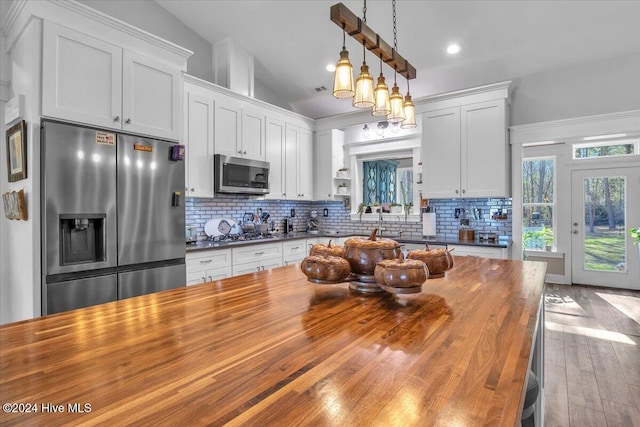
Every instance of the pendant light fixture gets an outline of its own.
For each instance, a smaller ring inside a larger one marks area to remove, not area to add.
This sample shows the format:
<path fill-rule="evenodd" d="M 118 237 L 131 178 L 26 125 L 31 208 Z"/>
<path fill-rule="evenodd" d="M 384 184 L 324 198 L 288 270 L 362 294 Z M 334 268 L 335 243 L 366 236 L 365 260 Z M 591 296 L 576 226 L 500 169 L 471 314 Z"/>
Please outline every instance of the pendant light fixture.
<path fill-rule="evenodd" d="M 363 62 L 360 75 L 356 79 L 354 100 L 353 101 L 353 106 L 359 108 L 367 109 L 373 107 L 374 103 L 374 91 L 373 78 L 369 71 L 368 66 L 364 60 Z"/>
<path fill-rule="evenodd" d="M 378 78 L 378 82 L 374 91 L 374 95 L 375 105 L 373 106 L 372 115 L 377 116 L 387 116 L 391 111 L 389 94 L 388 87 L 385 82 L 385 78 L 382 72 L 382 54 L 380 57 L 380 74 Z"/>
<path fill-rule="evenodd" d="M 366 0 L 364 0 L 363 19 L 359 18 L 342 3 L 333 4 L 330 9 L 330 20 L 343 29 L 343 48 L 338 66 L 344 63 L 348 64 L 349 73 L 344 73 L 344 80 L 341 76 L 340 70 L 336 70 L 334 89 L 334 96 L 339 98 L 352 96 L 353 88 L 350 92 L 348 83 L 337 83 L 351 79 L 351 66 L 348 60 L 344 39 L 346 33 L 363 45 L 363 50 L 368 49 L 380 58 L 380 76 L 373 92 L 373 101 L 370 98 L 372 78 L 364 58 L 360 73 L 358 77 L 353 105 L 359 108 L 367 108 L 373 103 L 372 116 L 388 116 L 391 112 L 389 90 L 382 72 L 382 62 L 386 63 L 393 68 L 395 73 L 403 75 L 407 80 L 416 78 L 416 70 L 397 50 L 395 7 L 395 0 L 393 0 L 394 22 L 394 48 L 389 44 L 366 24 Z M 397 74 L 394 78 L 395 105 L 407 105 L 407 98 L 403 99 L 397 87 Z M 402 119 L 403 113 L 396 108 L 395 113 L 388 118 L 398 123 L 407 121 Z M 408 94 L 409 105 L 413 105 Z M 412 127 L 409 123 L 404 127 Z"/>
<path fill-rule="evenodd" d="M 340 53 L 340 58 L 337 63 L 334 78 L 333 96 L 339 99 L 354 97 L 353 67 L 349 60 L 348 52 L 346 49 L 346 39 L 345 24 L 343 24 L 343 45 L 342 50 Z"/>
<path fill-rule="evenodd" d="M 363 61 L 360 75 L 357 77 L 355 85 L 355 93 L 353 102 L 353 106 L 357 108 L 362 108 L 364 109 L 373 107 L 374 103 L 374 84 L 372 75 L 369 72 L 369 68 L 366 62 L 366 44 L 363 39 Z M 367 11 L 366 0 L 364 0 L 363 11 L 363 21 L 366 25 L 366 13 Z"/>
<path fill-rule="evenodd" d="M 386 120 L 391 123 L 399 123 L 405 120 L 405 115 L 403 107 L 403 98 L 399 91 L 399 87 L 397 85 L 397 68 L 394 67 L 394 84 L 390 98 L 390 112 Z M 393 22 L 394 48 L 393 46 L 394 53 L 397 50 L 397 39 L 396 16 L 396 0 L 392 0 Z"/>
<path fill-rule="evenodd" d="M 407 93 L 405 97 L 403 106 L 405 117 L 405 119 L 400 126 L 404 129 L 417 127 L 416 119 L 415 114 L 415 106 L 412 101 L 409 89 L 409 81 L 407 78 Z"/>

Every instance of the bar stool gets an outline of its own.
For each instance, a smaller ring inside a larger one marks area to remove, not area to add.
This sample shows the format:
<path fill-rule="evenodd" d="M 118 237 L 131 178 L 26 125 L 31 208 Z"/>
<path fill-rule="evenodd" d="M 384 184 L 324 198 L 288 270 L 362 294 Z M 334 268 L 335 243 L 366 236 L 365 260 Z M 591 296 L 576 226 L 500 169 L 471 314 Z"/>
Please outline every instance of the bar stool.
<path fill-rule="evenodd" d="M 535 404 L 539 395 L 539 384 L 536 376 L 533 371 L 530 370 L 528 375 L 527 386 L 521 418 L 521 427 L 535 427 L 535 418 L 534 420 Z"/>

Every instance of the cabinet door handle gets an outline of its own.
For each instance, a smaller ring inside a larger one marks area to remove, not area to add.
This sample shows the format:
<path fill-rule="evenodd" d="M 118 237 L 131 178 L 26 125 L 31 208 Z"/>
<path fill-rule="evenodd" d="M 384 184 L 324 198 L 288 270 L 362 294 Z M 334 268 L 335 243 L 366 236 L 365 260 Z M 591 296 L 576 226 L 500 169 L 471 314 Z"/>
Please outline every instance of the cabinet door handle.
<path fill-rule="evenodd" d="M 212 262 L 212 259 L 207 259 L 209 260 L 202 260 L 199 262 L 203 264 Z"/>
<path fill-rule="evenodd" d="M 209 277 L 208 275 L 208 280 L 211 282 L 213 280 L 211 274 Z"/>
<path fill-rule="evenodd" d="M 239 149 L 238 154 L 242 154 L 242 150 L 240 150 Z"/>
<path fill-rule="evenodd" d="M 258 266 L 256 267 L 257 271 L 260 271 L 260 266 Z"/>
<path fill-rule="evenodd" d="M 131 124 L 131 119 L 129 118 L 127 119 L 126 119 L 125 123 L 127 124 Z"/>
<path fill-rule="evenodd" d="M 286 193 L 282 193 L 282 196 L 285 197 L 286 197 Z"/>
<path fill-rule="evenodd" d="M 299 249 L 299 246 L 295 246 L 297 247 L 293 247 L 290 249 L 295 250 Z"/>
<path fill-rule="evenodd" d="M 120 121 L 120 117 L 119 116 L 115 116 L 113 119 L 114 122 L 118 122 Z"/>
<path fill-rule="evenodd" d="M 264 254 L 264 251 L 260 251 L 262 252 L 255 252 L 254 255 L 260 255 Z"/>
<path fill-rule="evenodd" d="M 264 271 L 265 269 L 265 267 L 263 266 L 261 266 L 261 270 Z"/>
<path fill-rule="evenodd" d="M 459 192 L 459 190 L 455 190 L 455 194 L 458 194 Z"/>
<path fill-rule="evenodd" d="M 202 283 L 206 283 L 206 278 L 204 276 L 200 279 L 202 279 Z"/>
<path fill-rule="evenodd" d="M 464 188 L 462 191 L 463 194 L 467 192 L 466 191 Z"/>
<path fill-rule="evenodd" d="M 242 152 L 244 153 L 242 154 L 245 154 L 246 156 L 247 152 L 246 150 Z"/>

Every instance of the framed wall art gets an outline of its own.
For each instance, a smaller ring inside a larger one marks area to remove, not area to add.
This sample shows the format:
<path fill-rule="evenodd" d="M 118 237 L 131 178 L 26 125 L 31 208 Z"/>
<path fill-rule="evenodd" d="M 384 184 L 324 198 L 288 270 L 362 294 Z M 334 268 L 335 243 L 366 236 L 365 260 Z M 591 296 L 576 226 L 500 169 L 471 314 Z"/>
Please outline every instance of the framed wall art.
<path fill-rule="evenodd" d="M 7 149 L 8 177 L 8 182 L 13 182 L 28 178 L 27 177 L 26 125 L 24 120 L 21 121 L 8 129 L 6 133 Z"/>

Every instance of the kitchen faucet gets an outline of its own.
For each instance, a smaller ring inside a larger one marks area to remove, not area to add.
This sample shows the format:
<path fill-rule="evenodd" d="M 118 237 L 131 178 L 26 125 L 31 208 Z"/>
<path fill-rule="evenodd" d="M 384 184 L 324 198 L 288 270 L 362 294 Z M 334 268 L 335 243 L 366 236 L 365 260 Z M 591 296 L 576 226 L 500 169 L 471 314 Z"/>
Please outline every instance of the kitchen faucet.
<path fill-rule="evenodd" d="M 382 210 L 380 207 L 379 214 L 378 232 L 378 236 L 382 236 L 382 232 L 387 230 L 382 226 L 383 223 Z"/>

